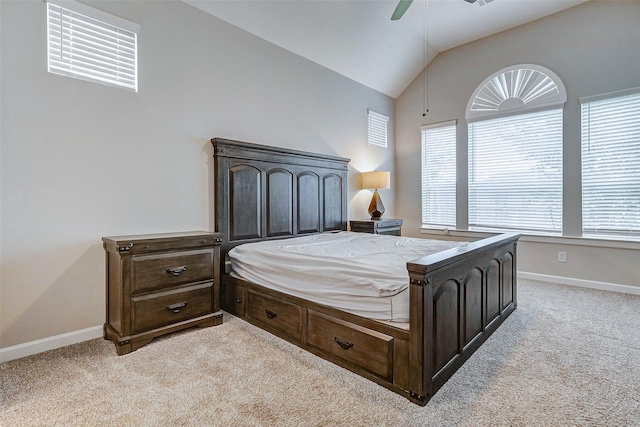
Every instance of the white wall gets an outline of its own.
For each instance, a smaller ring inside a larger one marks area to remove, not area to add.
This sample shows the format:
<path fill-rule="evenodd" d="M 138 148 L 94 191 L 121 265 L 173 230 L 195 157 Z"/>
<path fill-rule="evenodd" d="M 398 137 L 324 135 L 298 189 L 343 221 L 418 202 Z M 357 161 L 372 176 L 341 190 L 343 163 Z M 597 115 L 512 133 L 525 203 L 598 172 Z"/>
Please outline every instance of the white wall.
<path fill-rule="evenodd" d="M 566 86 L 568 97 L 564 110 L 564 194 L 563 209 L 564 235 L 579 236 L 581 232 L 580 106 L 577 98 L 628 88 L 640 86 L 640 1 L 591 1 L 543 19 L 439 54 L 428 67 L 430 113 L 425 120 L 422 116 L 422 80 L 419 76 L 396 101 L 396 163 L 397 177 L 396 198 L 397 214 L 405 219 L 404 234 L 420 237 L 420 203 L 420 124 L 458 119 L 457 132 L 458 186 L 457 211 L 459 228 L 465 229 L 467 225 L 467 124 L 465 120 L 465 108 L 472 93 L 486 77 L 507 66 L 523 63 L 539 64 L 557 73 Z M 520 246 L 519 269 L 531 273 L 640 287 L 640 244 L 618 249 L 607 242 L 566 239 L 536 241 L 524 239 Z M 557 263 L 557 251 L 568 251 L 568 263 Z"/>
<path fill-rule="evenodd" d="M 221 137 L 341 156 L 351 158 L 349 211 L 352 218 L 365 218 L 371 192 L 359 191 L 357 171 L 380 169 L 393 170 L 394 132 L 394 100 L 302 58 L 285 51 L 179 1 L 84 2 L 141 25 L 139 48 L 139 93 L 132 92 L 50 74 L 46 71 L 46 4 L 42 1 L 0 1 L 1 27 L 1 206 L 0 349 L 104 324 L 104 259 L 101 236 L 157 232 L 214 229 L 211 137 Z M 386 150 L 366 144 L 367 108 L 390 115 L 390 147 Z M 381 192 L 390 216 L 394 214 L 393 193 L 389 190 Z"/>

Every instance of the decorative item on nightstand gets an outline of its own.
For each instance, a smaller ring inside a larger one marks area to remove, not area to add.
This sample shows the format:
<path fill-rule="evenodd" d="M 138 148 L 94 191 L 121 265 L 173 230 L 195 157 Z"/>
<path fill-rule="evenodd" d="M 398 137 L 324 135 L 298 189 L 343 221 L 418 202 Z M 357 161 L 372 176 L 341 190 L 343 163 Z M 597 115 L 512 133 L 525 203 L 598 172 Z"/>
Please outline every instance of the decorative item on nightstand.
<path fill-rule="evenodd" d="M 385 211 L 385 209 L 377 189 L 386 189 L 390 188 L 390 172 L 386 171 L 375 171 L 373 172 L 366 172 L 362 173 L 362 189 L 374 189 L 374 193 L 368 210 L 372 220 L 380 219 Z"/>

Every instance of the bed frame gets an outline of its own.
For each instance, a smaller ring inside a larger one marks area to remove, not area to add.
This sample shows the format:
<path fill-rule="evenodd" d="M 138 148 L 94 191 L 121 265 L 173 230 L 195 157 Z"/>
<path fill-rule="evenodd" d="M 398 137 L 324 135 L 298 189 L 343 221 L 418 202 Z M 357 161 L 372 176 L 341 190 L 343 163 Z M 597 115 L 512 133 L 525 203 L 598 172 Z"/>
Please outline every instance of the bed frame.
<path fill-rule="evenodd" d="M 361 317 L 263 287 L 228 275 L 228 264 L 222 266 L 222 308 L 235 315 L 315 354 L 392 390 L 423 406 L 451 376 L 517 307 L 516 247 L 519 234 L 509 232 L 418 259 L 407 264 L 410 287 L 410 315 L 409 330 Z M 347 229 L 347 176 L 349 159 L 214 138 L 216 231 L 223 233 L 222 255 L 223 263 L 229 250 L 239 244 L 264 240 L 289 238 L 309 234 Z"/>

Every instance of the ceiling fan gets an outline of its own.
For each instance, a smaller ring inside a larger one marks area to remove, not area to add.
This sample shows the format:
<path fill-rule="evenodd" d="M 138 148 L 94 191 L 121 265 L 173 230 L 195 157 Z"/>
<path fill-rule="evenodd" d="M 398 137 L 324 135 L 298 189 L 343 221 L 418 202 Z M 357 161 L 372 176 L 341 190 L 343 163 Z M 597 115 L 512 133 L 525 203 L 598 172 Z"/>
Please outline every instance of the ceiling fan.
<path fill-rule="evenodd" d="M 397 20 L 401 18 L 407 10 L 413 1 L 414 0 L 400 0 L 394 11 L 392 15 L 391 20 Z M 474 3 L 478 0 L 464 0 L 470 3 Z M 491 1 L 492 0 L 487 0 L 483 2 L 480 3 L 484 4 L 486 2 Z"/>

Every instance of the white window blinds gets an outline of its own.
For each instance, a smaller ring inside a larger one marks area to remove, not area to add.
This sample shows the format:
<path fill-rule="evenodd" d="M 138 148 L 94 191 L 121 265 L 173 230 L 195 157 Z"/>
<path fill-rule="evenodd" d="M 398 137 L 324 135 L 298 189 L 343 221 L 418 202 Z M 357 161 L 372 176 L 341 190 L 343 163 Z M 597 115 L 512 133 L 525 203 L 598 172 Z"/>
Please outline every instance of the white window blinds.
<path fill-rule="evenodd" d="M 627 236 L 640 237 L 640 88 L 620 96 L 605 98 L 590 98 L 581 100 L 582 144 L 583 234 Z"/>
<path fill-rule="evenodd" d="M 456 224 L 456 120 L 435 125 L 423 126 L 421 130 L 422 136 L 421 148 L 422 154 L 422 227 L 434 226 L 455 228 Z"/>
<path fill-rule="evenodd" d="M 469 124 L 469 228 L 515 229 L 547 233 L 560 233 L 562 229 L 562 108 L 487 120 Z"/>
<path fill-rule="evenodd" d="M 368 110 L 368 143 L 374 145 L 382 147 L 387 148 L 387 124 L 389 120 L 389 117 L 371 110 Z"/>
<path fill-rule="evenodd" d="M 137 72 L 137 41 L 138 25 L 95 9 L 80 3 L 65 1 L 62 6 L 49 2 L 47 4 L 48 28 L 48 71 L 53 73 L 126 88 L 137 92 L 138 85 Z"/>

